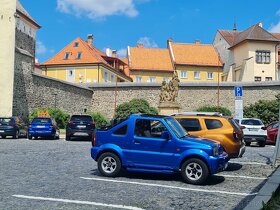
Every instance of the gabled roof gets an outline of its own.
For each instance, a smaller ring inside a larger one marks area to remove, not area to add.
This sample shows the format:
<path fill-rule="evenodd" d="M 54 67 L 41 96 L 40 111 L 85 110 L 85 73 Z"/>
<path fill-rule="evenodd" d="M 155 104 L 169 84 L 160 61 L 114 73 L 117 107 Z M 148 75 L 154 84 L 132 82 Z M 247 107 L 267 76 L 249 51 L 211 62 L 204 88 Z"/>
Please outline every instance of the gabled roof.
<path fill-rule="evenodd" d="M 163 71 L 168 71 L 172 72 L 173 71 L 173 67 L 170 55 L 168 49 L 157 48 L 153 48 L 133 47 L 129 47 L 129 66 L 130 70 L 142 70 Z"/>
<path fill-rule="evenodd" d="M 272 33 L 272 35 L 276 38 L 280 40 L 280 33 Z"/>
<path fill-rule="evenodd" d="M 256 24 L 243 31 L 225 30 L 218 30 L 218 31 L 228 43 L 229 44 L 231 48 L 243 42 L 248 40 L 261 41 L 274 42 L 278 42 L 280 41 L 278 37 L 275 37 L 279 35 L 272 34 L 267 31 L 260 26 L 259 24 Z"/>
<path fill-rule="evenodd" d="M 87 42 L 78 37 L 54 56 L 47 61 L 42 64 L 43 65 L 59 65 L 80 64 L 92 64 L 97 63 L 95 64 L 102 63 L 106 65 L 109 65 L 102 56 L 106 57 L 106 54 L 95 47 L 93 46 L 89 46 Z M 77 56 L 80 51 L 82 53 L 81 58 L 77 60 Z M 69 56 L 68 59 L 65 59 L 65 54 L 69 52 Z M 73 47 L 75 43 L 79 43 L 77 47 Z"/>
<path fill-rule="evenodd" d="M 213 45 L 200 44 L 196 44 L 178 43 L 170 42 L 170 46 L 172 49 L 174 55 L 175 63 L 178 64 L 185 65 L 206 66 L 223 66 L 223 64 L 219 57 L 219 56 L 215 49 Z"/>
<path fill-rule="evenodd" d="M 17 0 L 16 7 L 17 12 L 24 16 L 27 20 L 37 27 L 40 28 L 42 27 L 31 17 L 31 16 L 25 9 L 22 5 L 19 0 Z"/>

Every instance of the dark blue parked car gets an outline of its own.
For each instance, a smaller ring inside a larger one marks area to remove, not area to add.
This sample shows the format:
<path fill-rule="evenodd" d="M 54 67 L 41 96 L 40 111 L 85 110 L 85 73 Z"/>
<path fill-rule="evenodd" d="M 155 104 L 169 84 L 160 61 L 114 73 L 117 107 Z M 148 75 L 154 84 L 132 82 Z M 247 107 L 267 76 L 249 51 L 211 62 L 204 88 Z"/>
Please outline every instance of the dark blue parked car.
<path fill-rule="evenodd" d="M 34 118 L 29 126 L 28 133 L 28 138 L 31 139 L 34 137 L 36 139 L 39 137 L 44 138 L 59 139 L 59 128 L 58 128 L 54 119 L 47 117 L 36 117 L 38 118 Z"/>
<path fill-rule="evenodd" d="M 222 171 L 227 167 L 228 161 L 228 156 L 223 150 L 220 143 L 210 140 L 188 135 L 184 129 L 174 118 L 166 116 L 138 114 L 134 114 L 127 119 L 113 126 L 98 130 L 92 144 L 91 153 L 92 158 L 98 162 L 98 169 L 102 175 L 110 177 L 117 176 L 122 167 L 130 171 L 160 173 L 171 173 L 180 172 L 185 181 L 192 184 L 200 184 L 206 181 L 209 175 Z"/>

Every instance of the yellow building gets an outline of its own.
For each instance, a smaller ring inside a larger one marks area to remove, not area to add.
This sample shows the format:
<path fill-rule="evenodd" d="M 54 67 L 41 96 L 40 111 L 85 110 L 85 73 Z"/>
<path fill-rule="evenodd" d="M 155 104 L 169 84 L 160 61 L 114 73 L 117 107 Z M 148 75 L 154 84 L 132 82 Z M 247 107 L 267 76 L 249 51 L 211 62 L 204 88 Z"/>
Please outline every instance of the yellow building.
<path fill-rule="evenodd" d="M 82 40 L 81 38 L 77 38 L 68 45 L 53 57 L 41 65 L 42 70 L 42 74 L 50 77 L 75 83 L 89 83 L 120 82 L 130 82 L 133 80 L 125 73 L 125 63 L 116 57 L 116 53 L 110 49 L 106 49 L 106 54 L 93 46 L 93 35 L 88 35 L 87 41 Z"/>
<path fill-rule="evenodd" d="M 178 74 L 180 82 L 216 82 L 221 80 L 221 74 L 223 70 L 223 65 L 221 60 L 213 45 L 201 44 L 198 40 L 194 44 L 184 43 L 174 43 L 170 38 L 168 41 L 168 48 L 170 52 L 172 61 L 174 65 L 174 67 Z"/>
<path fill-rule="evenodd" d="M 169 51 L 168 49 L 154 48 L 144 48 L 143 44 L 138 44 L 137 47 L 128 47 L 128 64 L 130 77 L 133 79 L 133 82 L 141 83 L 145 82 L 152 83 L 162 83 L 162 81 L 167 81 L 171 79 L 173 74 L 174 69 L 171 61 Z"/>

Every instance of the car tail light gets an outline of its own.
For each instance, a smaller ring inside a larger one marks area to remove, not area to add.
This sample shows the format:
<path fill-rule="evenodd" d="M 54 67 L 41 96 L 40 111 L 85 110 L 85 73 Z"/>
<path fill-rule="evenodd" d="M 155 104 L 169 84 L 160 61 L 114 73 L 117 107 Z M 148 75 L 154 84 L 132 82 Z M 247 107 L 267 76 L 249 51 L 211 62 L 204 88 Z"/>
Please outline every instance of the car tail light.
<path fill-rule="evenodd" d="M 73 125 L 73 122 L 71 121 L 70 120 L 67 124 L 67 126 L 69 126 Z"/>
<path fill-rule="evenodd" d="M 95 129 L 95 122 L 92 122 L 88 123 L 88 125 L 93 126 Z"/>
<path fill-rule="evenodd" d="M 56 126 L 52 125 L 49 127 L 53 128 Z"/>
<path fill-rule="evenodd" d="M 261 127 L 262 130 L 267 130 L 267 128 L 265 127 Z"/>
<path fill-rule="evenodd" d="M 235 141 L 236 140 L 237 142 L 238 138 L 238 134 L 235 130 L 233 133 L 233 137 Z"/>
<path fill-rule="evenodd" d="M 15 126 L 17 125 L 13 123 L 9 123 L 9 126 Z"/>
<path fill-rule="evenodd" d="M 95 146 L 96 144 L 96 133 L 94 131 L 92 141 L 92 146 Z"/>

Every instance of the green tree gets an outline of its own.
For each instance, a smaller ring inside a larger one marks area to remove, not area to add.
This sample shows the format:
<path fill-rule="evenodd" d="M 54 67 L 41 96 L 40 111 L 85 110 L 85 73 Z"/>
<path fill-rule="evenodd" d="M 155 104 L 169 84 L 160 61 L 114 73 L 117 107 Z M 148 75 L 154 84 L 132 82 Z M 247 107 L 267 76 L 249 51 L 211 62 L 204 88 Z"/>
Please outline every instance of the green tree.
<path fill-rule="evenodd" d="M 107 125 L 109 123 L 108 119 L 101 114 L 102 113 L 96 112 L 90 112 L 89 115 L 91 115 L 93 117 L 94 121 L 96 124 L 96 128 L 101 128 L 103 126 Z"/>
<path fill-rule="evenodd" d="M 29 116 L 29 120 L 31 121 L 36 117 L 38 117 L 38 113 L 43 112 L 48 112 L 51 117 L 56 121 L 58 127 L 62 129 L 64 129 L 65 128 L 68 121 L 70 117 L 70 115 L 62 110 L 57 108 L 40 108 L 33 110 L 31 114 Z"/>
<path fill-rule="evenodd" d="M 207 106 L 203 106 L 197 109 L 196 110 L 196 111 L 201 112 L 218 112 L 223 114 L 227 116 L 231 116 L 232 114 L 230 110 L 224 107 L 222 107 L 206 105 Z"/>
<path fill-rule="evenodd" d="M 260 100 L 253 104 L 244 107 L 244 117 L 253 118 L 258 118 L 262 120 L 264 124 L 269 124 L 269 123 L 274 121 L 278 121 L 279 117 L 279 108 L 280 94 L 279 94 L 275 96 L 277 98 L 274 100 Z"/>
<path fill-rule="evenodd" d="M 116 110 L 116 114 L 115 118 L 125 118 L 134 113 L 139 113 L 154 114 L 158 114 L 158 112 L 156 108 L 150 106 L 148 102 L 144 99 L 132 99 L 132 100 L 119 105 Z"/>

